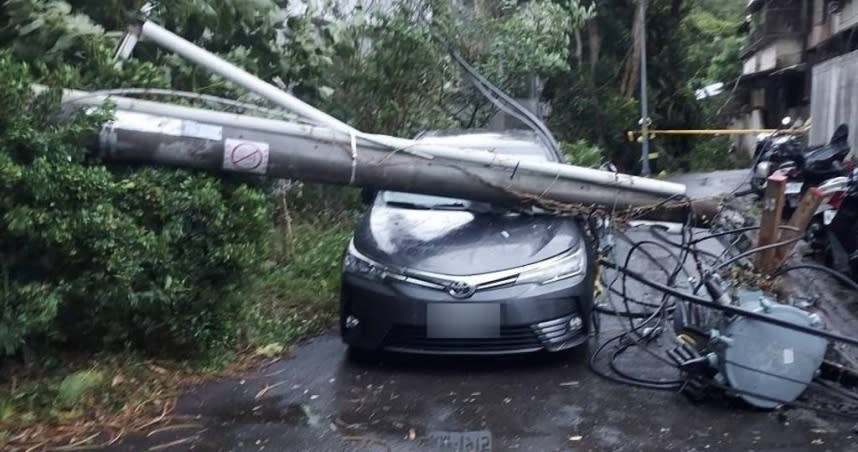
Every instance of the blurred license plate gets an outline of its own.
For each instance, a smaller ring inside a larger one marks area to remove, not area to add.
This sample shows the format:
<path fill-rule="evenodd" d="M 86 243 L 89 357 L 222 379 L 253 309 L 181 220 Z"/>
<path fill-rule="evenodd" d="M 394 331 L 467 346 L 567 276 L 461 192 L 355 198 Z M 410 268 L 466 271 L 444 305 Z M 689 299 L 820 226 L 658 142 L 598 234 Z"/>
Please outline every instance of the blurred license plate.
<path fill-rule="evenodd" d="M 495 338 L 500 336 L 500 305 L 493 303 L 432 303 L 427 305 L 427 338 L 456 338 L 460 339 L 469 338 Z"/>
<path fill-rule="evenodd" d="M 427 434 L 426 441 L 429 450 L 464 452 L 491 452 L 492 448 L 492 442 L 491 433 L 487 431 L 455 432 L 442 432 L 431 432 Z"/>
<path fill-rule="evenodd" d="M 785 190 L 785 194 L 795 194 L 800 193 L 803 186 L 803 183 L 799 182 L 787 182 Z"/>

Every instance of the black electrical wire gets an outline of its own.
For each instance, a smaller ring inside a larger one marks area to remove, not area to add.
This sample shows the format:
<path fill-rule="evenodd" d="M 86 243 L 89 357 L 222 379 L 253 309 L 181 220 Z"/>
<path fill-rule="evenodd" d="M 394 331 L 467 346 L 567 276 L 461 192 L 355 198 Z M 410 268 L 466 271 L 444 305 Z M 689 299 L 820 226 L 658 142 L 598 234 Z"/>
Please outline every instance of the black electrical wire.
<path fill-rule="evenodd" d="M 720 231 L 708 234 L 705 236 L 701 237 L 691 240 L 690 245 L 695 245 L 704 241 L 716 238 L 727 235 L 751 231 L 759 229 L 761 227 L 758 225 L 754 225 L 728 230 Z M 795 231 L 799 231 L 798 227 L 787 225 L 779 225 L 778 229 L 790 230 Z"/>
<path fill-rule="evenodd" d="M 652 351 L 647 346 L 651 335 L 659 331 L 659 326 L 665 315 L 672 311 L 673 305 L 668 306 L 670 295 L 664 294 L 661 303 L 656 310 L 649 313 L 632 313 L 628 305 L 629 298 L 626 292 L 626 282 L 624 278 L 622 295 L 627 312 L 620 315 L 627 317 L 644 318 L 642 322 L 635 324 L 630 320 L 629 329 L 608 340 L 592 354 L 589 361 L 591 369 L 598 375 L 613 381 L 651 389 L 676 391 L 682 388 L 683 380 L 655 380 L 632 376 L 621 369 L 616 362 L 620 355 L 633 346 L 642 346 L 643 350 L 665 364 L 676 367 L 672 362 Z M 635 251 L 644 251 L 643 245 L 651 244 L 665 250 L 671 256 L 676 260 L 677 264 L 673 271 L 668 275 L 668 280 L 671 285 L 682 270 L 687 274 L 685 267 L 685 262 L 689 252 L 694 250 L 689 248 L 681 249 L 681 256 L 677 256 L 661 243 L 649 241 L 634 242 L 624 235 L 620 236 L 633 245 L 627 254 L 625 267 L 627 268 L 631 258 Z M 627 337 L 631 342 L 620 346 L 613 352 L 608 362 L 609 367 L 615 375 L 601 371 L 596 364 L 598 357 L 607 345 Z M 682 230 L 683 243 L 691 236 L 691 213 L 689 209 L 689 217 Z M 657 322 L 642 334 L 638 333 L 639 329 L 653 321 Z M 644 253 L 652 262 L 660 264 L 651 253 Z M 609 291 L 613 288 L 613 282 L 608 287 Z M 630 336 L 633 332 L 638 338 Z"/>
<path fill-rule="evenodd" d="M 629 302 L 652 308 L 657 308 L 661 305 L 658 305 L 637 300 L 628 297 L 626 293 L 618 291 L 613 287 L 620 275 L 619 272 L 614 279 L 606 286 L 606 290 L 612 293 L 622 296 L 626 307 L 626 312 L 618 311 L 615 306 L 613 310 L 597 306 L 597 309 L 601 312 L 621 317 L 634 318 L 647 318 L 653 313 L 649 312 L 634 312 L 629 308 L 628 303 Z M 679 258 L 662 244 L 651 241 L 634 242 L 629 238 L 623 234 L 618 235 L 633 246 L 629 252 L 630 256 L 635 250 L 639 250 L 645 254 L 651 261 L 657 264 L 666 276 L 670 277 L 671 272 L 659 262 L 655 258 L 651 253 L 647 252 L 643 249 L 643 245 L 652 245 L 662 249 L 679 262 Z M 634 327 L 630 320 L 630 327 Z"/>
<path fill-rule="evenodd" d="M 651 308 L 658 308 L 661 304 L 652 303 L 639 300 L 630 296 L 627 296 L 629 302 L 641 306 Z M 612 286 L 607 289 L 615 295 L 622 296 L 622 292 L 618 289 Z"/>
<path fill-rule="evenodd" d="M 619 340 L 623 337 L 624 334 L 620 334 L 604 342 L 594 353 L 590 355 L 588 362 L 590 368 L 596 375 L 613 382 L 641 387 L 649 389 L 675 392 L 677 389 L 671 386 L 662 385 L 657 382 L 637 381 L 640 379 L 630 380 L 616 375 L 612 375 L 599 369 L 595 362 L 597 358 L 607 346 Z"/>
<path fill-rule="evenodd" d="M 601 264 L 627 274 L 631 278 L 648 286 L 669 294 L 674 297 L 687 301 L 700 306 L 724 312 L 728 314 L 740 316 L 786 328 L 854 346 L 858 346 L 858 338 L 856 338 L 801 325 L 778 319 L 762 314 L 728 305 L 723 305 L 710 300 L 683 292 L 671 287 L 651 280 L 633 271 L 618 266 L 603 259 Z"/>
<path fill-rule="evenodd" d="M 664 242 L 668 244 L 676 247 L 681 249 L 687 247 L 681 243 L 676 242 L 667 237 L 656 227 L 651 227 L 650 231 L 655 237 Z M 703 250 L 697 250 L 700 254 L 708 256 L 714 258 L 719 257 L 713 253 Z"/>
<path fill-rule="evenodd" d="M 737 261 L 754 254 L 771 249 L 801 241 L 803 237 L 799 236 L 791 239 L 781 241 L 766 245 L 756 247 L 732 257 L 712 268 L 713 273 Z"/>
<path fill-rule="evenodd" d="M 690 278 L 687 269 L 684 268 L 683 259 L 678 256 L 664 245 L 660 243 L 648 240 L 644 240 L 637 242 L 633 242 L 627 237 L 624 238 L 633 244 L 626 257 L 624 268 L 628 268 L 632 256 L 637 249 L 643 252 L 643 246 L 650 245 L 658 247 L 664 251 L 677 262 L 677 269 L 684 272 Z M 621 296 L 628 312 L 631 312 L 628 303 L 630 299 L 627 294 L 625 275 L 623 275 Z M 662 270 L 665 271 L 669 281 L 673 281 L 678 271 L 669 272 L 661 265 Z M 664 299 L 660 305 L 651 305 L 648 307 L 663 309 Z M 649 253 L 644 253 L 653 262 L 658 263 L 656 259 Z M 616 277 L 609 287 L 613 287 L 613 283 L 616 281 Z"/>
<path fill-rule="evenodd" d="M 640 251 L 642 253 L 646 256 L 667 275 L 671 275 L 671 271 L 669 270 L 660 262 L 647 250 L 641 248 Z M 623 240 L 627 243 L 631 245 L 635 245 L 635 243 L 639 243 L 634 241 L 624 233 L 616 230 L 615 235 Z M 665 250 L 669 253 L 673 252 L 669 250 L 664 246 L 660 246 L 660 249 Z M 650 244 L 658 245 L 656 242 L 652 241 L 645 241 Z"/>
<path fill-rule="evenodd" d="M 646 280 L 643 276 L 629 270 L 630 256 L 626 256 L 625 265 L 621 267 L 603 260 L 608 268 L 612 268 L 623 274 L 623 290 L 619 293 L 624 296 L 624 302 L 629 310 L 625 276 L 664 292 L 663 303 L 644 320 L 637 324 L 630 321 L 630 330 L 613 337 L 601 345 L 591 356 L 589 360 L 590 367 L 597 375 L 615 382 L 657 390 L 674 391 L 681 390 L 685 380 L 654 380 L 633 376 L 618 366 L 617 359 L 633 346 L 641 346 L 643 350 L 675 368 L 675 364 L 667 361 L 647 348 L 649 337 L 662 321 L 656 317 L 660 314 L 667 314 L 666 303 L 671 296 L 696 305 L 710 308 L 735 315 L 739 315 L 839 341 L 854 345 L 858 344 L 858 339 L 851 338 L 786 322 L 772 321 L 772 318 L 730 306 L 726 307 L 702 298 L 696 300 L 688 298 L 695 298 L 672 287 L 674 278 L 679 272 L 679 265 L 688 274 L 684 267 L 684 262 L 688 255 L 693 256 L 703 276 L 703 268 L 699 254 L 706 254 L 696 248 L 694 244 L 716 237 L 755 229 L 759 226 L 752 226 L 729 231 L 723 231 L 696 239 L 690 239 L 683 226 L 683 243 L 672 242 L 668 243 L 681 249 L 680 257 L 668 252 L 677 262 L 678 266 L 669 278 L 668 284 L 664 285 Z M 772 401 L 786 407 L 804 408 L 840 416 L 854 417 L 855 415 L 832 411 L 819 407 L 793 401 L 778 400 L 749 391 L 739 390 L 714 381 L 712 385 L 732 394 L 742 394 Z M 597 365 L 598 357 L 606 347 L 625 338 L 632 339 L 630 343 L 618 345 L 608 360 L 608 366 L 612 374 L 599 369 Z M 720 269 L 748 255 L 793 242 L 788 240 L 747 251 L 715 268 Z M 797 268 L 817 269 L 832 275 L 838 274 L 838 280 L 849 279 L 843 275 L 825 267 L 806 264 L 806 266 L 785 267 L 778 275 Z M 858 400 L 858 394 L 853 394 L 841 389 L 819 384 L 819 386 L 829 389 L 841 399 Z M 628 335 L 648 324 L 654 319 L 659 322 L 637 339 Z M 748 367 L 747 369 L 789 381 L 795 379 Z M 629 253 L 636 251 L 645 251 L 642 245 L 635 243 Z M 645 252 L 646 257 L 655 264 L 657 260 L 650 252 Z M 634 313 L 634 318 L 644 318 L 644 313 Z M 617 293 L 611 284 L 607 291 Z M 850 280 L 850 287 L 858 285 Z M 664 272 L 664 265 L 659 265 Z M 620 314 L 632 314 L 628 312 Z"/>
<path fill-rule="evenodd" d="M 639 311 L 632 312 L 616 311 L 612 309 L 607 308 L 603 306 L 595 306 L 594 309 L 596 311 L 605 314 L 620 317 L 626 317 L 636 319 L 642 319 L 649 318 L 652 313 L 650 312 L 637 312 Z"/>
<path fill-rule="evenodd" d="M 709 271 L 705 272 L 701 271 L 702 279 L 695 287 L 692 294 L 697 294 L 704 285 L 706 277 L 712 274 L 723 268 L 749 256 L 760 252 L 786 245 L 802 240 L 801 236 L 794 238 L 765 245 L 753 248 L 730 258 L 725 261 L 713 266 Z"/>
<path fill-rule="evenodd" d="M 853 290 L 858 291 L 858 284 L 849 277 L 838 271 L 821 265 L 809 263 L 804 263 L 802 264 L 795 264 L 779 268 L 778 270 L 771 275 L 772 279 L 782 275 L 790 271 L 801 269 L 809 269 L 823 272 L 836 279 Z"/>
<path fill-rule="evenodd" d="M 652 380 L 633 376 L 620 369 L 616 362 L 617 358 L 624 352 L 629 349 L 629 346 L 623 346 L 615 350 L 609 361 L 609 366 L 612 371 L 621 377 L 630 381 L 634 381 L 638 384 L 643 384 L 663 386 L 665 390 L 677 391 L 680 390 L 684 383 L 684 380 L 679 379 L 671 380 Z"/>

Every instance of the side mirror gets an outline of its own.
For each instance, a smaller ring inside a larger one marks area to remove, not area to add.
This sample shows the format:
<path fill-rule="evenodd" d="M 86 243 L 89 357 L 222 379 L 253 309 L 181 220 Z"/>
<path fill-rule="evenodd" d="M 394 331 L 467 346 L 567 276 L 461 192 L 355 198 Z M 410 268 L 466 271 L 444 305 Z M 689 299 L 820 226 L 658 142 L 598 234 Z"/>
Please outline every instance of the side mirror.
<path fill-rule="evenodd" d="M 361 202 L 365 205 L 371 205 L 374 201 L 378 193 L 377 190 L 372 189 L 368 188 L 363 188 L 360 193 Z"/>

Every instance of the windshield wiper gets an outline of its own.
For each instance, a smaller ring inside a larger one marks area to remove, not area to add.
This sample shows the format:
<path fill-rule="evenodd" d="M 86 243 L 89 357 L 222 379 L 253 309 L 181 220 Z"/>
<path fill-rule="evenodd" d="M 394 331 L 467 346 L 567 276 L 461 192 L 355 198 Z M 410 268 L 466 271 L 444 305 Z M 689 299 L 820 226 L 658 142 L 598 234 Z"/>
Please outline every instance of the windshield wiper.
<path fill-rule="evenodd" d="M 392 201 L 394 200 L 385 202 L 388 206 L 412 209 L 429 210 L 448 210 L 459 211 L 472 210 L 481 212 L 486 209 L 470 209 L 476 205 L 473 203 L 465 203 L 459 202 L 449 203 L 427 204 L 417 203 L 405 201 Z"/>
<path fill-rule="evenodd" d="M 469 210 L 469 207 L 473 206 L 473 204 L 459 203 L 445 203 L 441 204 L 436 204 L 429 207 L 434 210 Z"/>
<path fill-rule="evenodd" d="M 404 208 L 411 209 L 430 210 L 432 207 L 428 205 L 402 201 L 386 201 L 385 203 L 387 206 Z"/>
<path fill-rule="evenodd" d="M 416 203 L 405 201 L 386 201 L 386 205 L 394 207 L 423 210 L 456 211 L 466 211 L 483 214 L 487 213 L 504 214 L 526 214 L 530 215 L 541 214 L 532 207 L 528 206 L 516 206 L 498 205 L 482 202 L 455 202 L 449 203 L 427 204 Z"/>

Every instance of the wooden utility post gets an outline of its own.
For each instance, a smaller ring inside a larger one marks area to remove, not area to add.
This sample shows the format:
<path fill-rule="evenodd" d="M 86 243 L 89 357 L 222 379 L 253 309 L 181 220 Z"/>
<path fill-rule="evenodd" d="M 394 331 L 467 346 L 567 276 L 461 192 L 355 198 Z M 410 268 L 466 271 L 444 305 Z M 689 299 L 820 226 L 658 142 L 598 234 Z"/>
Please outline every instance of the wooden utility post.
<path fill-rule="evenodd" d="M 758 237 L 758 247 L 766 246 L 777 242 L 779 238 L 779 227 L 781 223 L 783 206 L 785 197 L 785 190 L 787 179 L 784 175 L 776 174 L 769 177 L 767 184 L 763 201 L 763 210 Z M 773 248 L 757 253 L 756 267 L 763 273 L 769 273 L 775 268 L 777 261 L 776 256 L 778 252 Z"/>
<path fill-rule="evenodd" d="M 816 187 L 812 187 L 804 195 L 797 209 L 787 224 L 795 229 L 786 229 L 782 231 L 780 240 L 785 241 L 797 238 L 804 234 L 822 201 L 825 195 L 822 190 Z M 796 243 L 790 243 L 777 248 L 777 263 L 783 262 L 784 259 L 788 258 Z"/>

